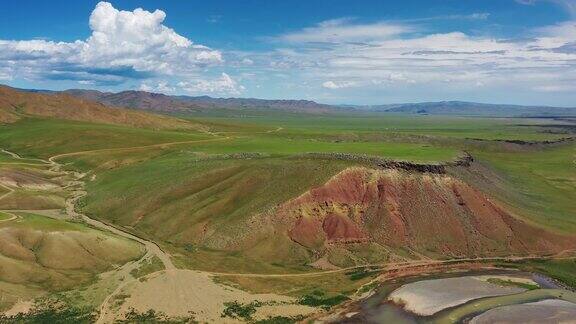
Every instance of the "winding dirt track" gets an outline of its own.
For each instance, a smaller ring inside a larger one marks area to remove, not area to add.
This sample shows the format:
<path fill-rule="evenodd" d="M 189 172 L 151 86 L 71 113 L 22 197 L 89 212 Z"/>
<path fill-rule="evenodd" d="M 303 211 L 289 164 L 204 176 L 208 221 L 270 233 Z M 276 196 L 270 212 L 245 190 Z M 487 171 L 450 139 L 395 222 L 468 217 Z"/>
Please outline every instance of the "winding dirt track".
<path fill-rule="evenodd" d="M 7 190 L 8 192 L 5 193 L 0 196 L 0 200 L 8 196 L 14 192 L 15 191 L 11 188 L 0 183 L 0 187 L 1 187 Z"/>
<path fill-rule="evenodd" d="M 268 278 L 283 277 L 311 277 L 344 272 L 356 269 L 371 267 L 377 270 L 390 271 L 414 268 L 430 265 L 440 265 L 498 261 L 515 261 L 546 258 L 553 259 L 573 258 L 561 256 L 575 251 L 566 251 L 554 256 L 516 256 L 496 257 L 466 258 L 442 260 L 419 260 L 395 263 L 384 263 L 356 266 L 331 270 L 302 273 L 270 274 L 246 273 L 231 273 L 211 272 L 182 269 L 177 269 L 172 262 L 170 255 L 163 251 L 157 243 L 137 236 L 125 230 L 92 218 L 75 210 L 75 203 L 87 194 L 84 188 L 84 180 L 85 174 L 63 169 L 63 164 L 56 161 L 61 158 L 86 154 L 106 152 L 121 152 L 152 148 L 164 148 L 176 145 L 202 143 L 230 140 L 236 137 L 225 136 L 211 139 L 164 143 L 124 148 L 116 148 L 92 150 L 59 154 L 51 157 L 47 160 L 33 159 L 37 161 L 48 164 L 51 170 L 66 174 L 74 179 L 65 187 L 74 188 L 72 195 L 66 201 L 66 213 L 73 218 L 81 218 L 87 223 L 97 228 L 111 232 L 117 235 L 137 242 L 143 245 L 146 251 L 139 261 L 154 256 L 158 257 L 163 263 L 165 270 L 158 271 L 144 276 L 145 280 L 163 274 L 170 276 L 175 276 L 179 273 L 193 273 L 204 276 L 235 276 Z M 100 307 L 100 313 L 97 323 L 107 323 L 114 320 L 114 316 L 111 302 L 115 296 L 128 286 L 138 281 L 138 279 L 134 279 L 123 282 L 111 293 L 105 299 Z M 24 159 L 17 154 L 2 150 L 16 159 Z M 9 192 L 2 195 L 0 199 L 14 191 L 6 186 Z M 281 131 L 281 127 L 265 133 Z"/>
<path fill-rule="evenodd" d="M 96 153 L 111 152 L 124 152 L 143 149 L 152 148 L 166 148 L 171 146 L 187 144 L 193 144 L 213 142 L 233 139 L 233 137 L 221 137 L 217 138 L 200 140 L 182 141 L 176 142 L 171 142 L 156 144 L 147 145 L 134 147 L 120 148 L 113 148 L 92 150 L 82 151 L 67 153 L 60 154 L 53 156 L 48 159 L 49 163 L 54 164 L 56 159 L 73 156 Z"/>
<path fill-rule="evenodd" d="M 8 219 L 0 220 L 0 223 L 4 222 L 8 222 L 19 218 L 18 216 L 8 211 L 1 211 L 1 212 L 10 216 Z"/>

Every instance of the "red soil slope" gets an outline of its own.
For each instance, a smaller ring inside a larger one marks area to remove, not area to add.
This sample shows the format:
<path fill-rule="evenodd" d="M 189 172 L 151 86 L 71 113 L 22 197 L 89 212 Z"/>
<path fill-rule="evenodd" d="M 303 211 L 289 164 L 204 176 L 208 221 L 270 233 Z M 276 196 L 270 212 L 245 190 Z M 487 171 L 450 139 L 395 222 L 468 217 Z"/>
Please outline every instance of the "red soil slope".
<path fill-rule="evenodd" d="M 314 189 L 280 206 L 276 216 L 289 227 L 288 235 L 295 242 L 319 254 L 324 250 L 334 245 L 344 247 L 351 244 L 371 242 L 393 249 L 415 250 L 428 255 L 465 256 L 500 255 L 539 253 L 553 253 L 576 246 L 576 238 L 564 237 L 533 226 L 512 215 L 501 206 L 481 192 L 461 181 L 449 176 L 414 173 L 392 170 L 375 170 L 363 168 L 352 168 L 341 172 L 324 185 Z"/>

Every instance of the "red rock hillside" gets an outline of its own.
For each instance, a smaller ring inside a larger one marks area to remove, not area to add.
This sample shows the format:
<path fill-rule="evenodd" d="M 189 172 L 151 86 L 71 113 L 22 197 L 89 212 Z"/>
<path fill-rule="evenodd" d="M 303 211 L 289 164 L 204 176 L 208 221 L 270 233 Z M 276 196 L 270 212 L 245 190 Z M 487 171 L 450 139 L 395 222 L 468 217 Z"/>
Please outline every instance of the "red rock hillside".
<path fill-rule="evenodd" d="M 512 214 L 478 190 L 457 179 L 444 175 L 433 175 L 392 170 L 375 170 L 363 168 L 350 168 L 337 175 L 324 185 L 314 189 L 280 206 L 275 216 L 288 227 L 288 235 L 295 242 L 314 252 L 317 257 L 336 246 L 347 249 L 359 243 L 375 244 L 393 251 L 415 251 L 430 256 L 476 256 L 542 253 L 553 253 L 574 247 L 576 240 L 551 233 L 528 224 Z"/>

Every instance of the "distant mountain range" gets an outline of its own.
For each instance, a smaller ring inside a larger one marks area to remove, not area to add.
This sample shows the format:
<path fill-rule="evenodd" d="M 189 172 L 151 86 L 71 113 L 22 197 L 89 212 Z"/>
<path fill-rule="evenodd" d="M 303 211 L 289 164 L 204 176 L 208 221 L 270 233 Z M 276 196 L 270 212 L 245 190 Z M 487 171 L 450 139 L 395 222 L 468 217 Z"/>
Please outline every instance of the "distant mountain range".
<path fill-rule="evenodd" d="M 444 101 L 438 102 L 411 103 L 369 106 L 360 106 L 359 109 L 377 112 L 397 113 L 408 114 L 421 114 L 440 115 L 502 117 L 557 117 L 576 116 L 576 108 L 569 108 L 542 106 L 527 106 L 517 105 L 491 104 L 457 101 Z"/>
<path fill-rule="evenodd" d="M 494 117 L 559 117 L 576 116 L 576 108 L 568 108 L 541 106 L 531 106 L 477 103 L 471 102 L 453 101 L 396 104 L 380 105 L 329 105 L 307 100 L 271 100 L 248 98 L 215 98 L 207 96 L 173 96 L 143 91 L 104 92 L 93 90 L 72 89 L 58 92 L 41 90 L 29 90 L 34 92 L 67 94 L 84 100 L 95 101 L 108 106 L 124 107 L 141 110 L 170 114 L 202 113 L 215 110 L 250 111 L 270 111 L 296 113 L 322 114 L 347 112 L 370 113 L 387 113 L 429 115 L 471 116 Z"/>
<path fill-rule="evenodd" d="M 268 100 L 248 98 L 215 98 L 207 96 L 200 96 L 196 97 L 188 96 L 170 96 L 162 94 L 142 91 L 126 91 L 115 93 L 95 91 L 96 90 L 83 90 L 74 89 L 63 91 L 63 93 L 88 100 L 96 101 L 106 105 L 111 105 L 164 113 L 182 113 L 199 111 L 217 108 L 239 110 L 262 110 L 260 109 L 293 112 L 316 113 L 327 113 L 333 110 L 335 106 L 320 104 L 313 101 L 303 100 Z"/>

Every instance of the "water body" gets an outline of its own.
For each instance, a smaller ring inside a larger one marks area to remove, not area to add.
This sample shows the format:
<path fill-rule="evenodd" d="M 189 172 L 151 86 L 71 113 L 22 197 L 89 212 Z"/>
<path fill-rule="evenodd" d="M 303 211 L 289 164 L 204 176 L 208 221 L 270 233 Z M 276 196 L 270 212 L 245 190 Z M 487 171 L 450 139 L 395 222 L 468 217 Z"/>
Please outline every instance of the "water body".
<path fill-rule="evenodd" d="M 439 274 L 425 278 L 419 277 L 407 278 L 395 283 L 388 283 L 381 286 L 373 295 L 358 303 L 351 312 L 357 313 L 349 318 L 339 320 L 338 323 L 397 323 L 401 324 L 428 323 L 435 321 L 435 316 L 423 316 L 412 313 L 400 305 L 394 303 L 388 299 L 394 291 L 401 291 L 407 287 L 417 288 L 413 292 L 418 292 L 424 297 L 440 298 L 439 303 L 444 303 L 447 308 L 468 302 L 477 298 L 485 296 L 494 296 L 518 293 L 524 289 L 509 287 L 484 287 L 487 283 L 477 277 L 486 276 L 494 277 L 505 276 L 519 278 L 537 283 L 541 288 L 556 289 L 562 289 L 553 280 L 543 275 L 521 272 L 499 271 L 476 271 L 463 274 Z M 491 316 L 503 316 L 503 311 Z M 479 293 L 476 289 L 478 285 L 482 286 Z M 454 303 L 454 301 L 466 299 L 459 303 Z M 422 288 L 430 288 L 428 291 Z M 554 309 L 549 311 L 554 313 Z"/>
<path fill-rule="evenodd" d="M 550 299 L 541 301 L 529 303 L 499 307 L 489 310 L 473 318 L 469 324 L 481 324 L 500 323 L 504 322 L 513 323 L 576 323 L 576 304 L 567 301 L 555 299 Z"/>
<path fill-rule="evenodd" d="M 516 294 L 525 291 L 525 289 L 514 287 L 502 286 L 488 282 L 486 276 L 464 276 L 459 277 L 419 281 L 404 285 L 390 294 L 389 299 L 399 304 L 405 304 L 404 308 L 414 313 L 426 316 L 432 315 L 444 309 L 457 306 L 478 298 L 507 295 Z M 494 278 L 507 279 L 506 277 L 494 276 Z"/>
<path fill-rule="evenodd" d="M 363 301 L 358 305 L 358 309 L 354 310 L 359 313 L 350 318 L 338 321 L 340 323 L 352 324 L 361 323 L 387 323 L 410 324 L 418 323 L 418 317 L 413 314 L 406 311 L 401 307 L 386 300 L 390 292 L 385 286 L 383 289 L 378 289 L 376 293 Z"/>

